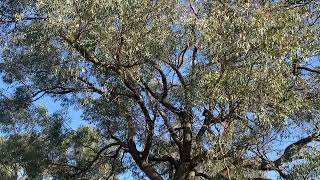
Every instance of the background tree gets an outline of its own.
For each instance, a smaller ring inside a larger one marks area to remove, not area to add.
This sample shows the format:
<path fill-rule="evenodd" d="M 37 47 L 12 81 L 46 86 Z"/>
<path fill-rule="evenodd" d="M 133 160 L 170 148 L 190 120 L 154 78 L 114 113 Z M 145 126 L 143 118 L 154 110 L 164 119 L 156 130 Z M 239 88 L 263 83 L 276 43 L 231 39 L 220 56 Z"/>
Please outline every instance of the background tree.
<path fill-rule="evenodd" d="M 114 0 L 12 0 L 1 2 L 1 43 L 2 57 L 0 66 L 3 82 L 11 88 L 2 92 L 0 106 L 1 137 L 0 172 L 2 177 L 15 179 L 19 171 L 30 178 L 53 177 L 57 179 L 104 179 L 113 178 L 120 173 L 130 171 L 141 178 L 160 179 L 244 179 L 265 178 L 265 172 L 274 171 L 283 179 L 310 178 L 319 178 L 319 76 L 320 72 L 317 54 L 319 50 L 319 1 L 218 1 L 132 0 L 128 1 Z M 61 101 L 64 107 L 76 107 L 84 112 L 82 117 L 89 124 L 74 130 L 68 128 L 68 110 L 50 114 L 45 107 L 35 105 L 38 100 L 49 96 Z"/>

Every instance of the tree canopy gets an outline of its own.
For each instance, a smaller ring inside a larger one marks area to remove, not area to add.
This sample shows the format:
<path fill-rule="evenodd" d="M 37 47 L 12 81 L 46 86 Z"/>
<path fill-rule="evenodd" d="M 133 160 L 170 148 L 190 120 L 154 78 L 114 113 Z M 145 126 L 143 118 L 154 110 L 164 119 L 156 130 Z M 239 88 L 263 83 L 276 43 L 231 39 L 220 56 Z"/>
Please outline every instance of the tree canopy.
<path fill-rule="evenodd" d="M 137 178 L 158 180 L 165 179 L 181 180 L 188 179 L 268 179 L 267 172 L 274 172 L 281 179 L 316 179 L 320 177 L 320 83 L 319 39 L 320 3 L 316 0 L 290 0 L 284 1 L 248 0 L 37 0 L 1 0 L 0 7 L 0 69 L 3 87 L 0 93 L 0 179 L 16 179 L 20 174 L 31 179 L 50 177 L 56 179 L 116 179 L 120 174 Z M 75 129 L 69 127 L 71 108 L 76 108 L 83 113 L 81 118 L 87 124 Z M 49 114 L 48 107 L 37 103 L 41 98 L 53 98 L 64 110 Z"/>

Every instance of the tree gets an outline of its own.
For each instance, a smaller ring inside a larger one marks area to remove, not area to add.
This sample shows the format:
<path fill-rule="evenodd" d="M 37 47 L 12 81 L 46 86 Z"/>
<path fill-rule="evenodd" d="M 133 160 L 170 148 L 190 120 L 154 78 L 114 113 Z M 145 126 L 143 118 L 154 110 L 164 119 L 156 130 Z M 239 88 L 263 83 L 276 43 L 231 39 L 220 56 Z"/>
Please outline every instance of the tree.
<path fill-rule="evenodd" d="M 132 0 L 128 1 L 116 0 L 13 0 L 1 2 L 1 26 L 2 58 L 0 66 L 3 82 L 12 89 L 1 92 L 0 120 L 3 133 L 1 141 L 1 176 L 8 178 L 17 178 L 17 172 L 24 172 L 29 179 L 50 176 L 59 179 L 107 179 L 129 171 L 142 178 L 157 179 L 252 179 L 265 178 L 265 172 L 274 171 L 282 178 L 287 179 L 299 177 L 319 177 L 319 172 L 309 170 L 319 168 L 319 91 L 319 65 L 317 55 L 319 51 L 319 3 L 315 1 L 218 1 Z M 68 109 L 72 105 L 83 111 L 83 118 L 89 125 L 73 130 L 67 127 Z M 36 105 L 37 101 L 44 97 L 51 97 L 60 101 L 67 111 L 50 114 L 45 107 Z"/>

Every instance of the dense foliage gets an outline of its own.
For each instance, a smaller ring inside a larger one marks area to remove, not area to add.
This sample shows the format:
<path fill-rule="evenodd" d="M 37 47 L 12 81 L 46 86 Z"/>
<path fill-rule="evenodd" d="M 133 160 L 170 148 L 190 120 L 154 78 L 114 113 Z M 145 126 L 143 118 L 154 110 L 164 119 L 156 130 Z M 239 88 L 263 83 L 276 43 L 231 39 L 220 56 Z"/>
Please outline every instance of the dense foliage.
<path fill-rule="evenodd" d="M 319 103 L 320 97 L 319 40 L 320 2 L 309 0 L 271 1 L 259 0 L 240 1 L 226 0 L 16 0 L 0 0 L 0 32 L 1 52 L 0 67 L 3 89 L 0 93 L 0 175 L 1 179 L 13 179 L 24 176 L 34 180 L 52 176 L 56 179 L 104 179 L 133 176 L 137 178 L 162 179 L 261 179 L 269 177 L 265 172 L 273 172 L 282 179 L 320 179 L 320 124 Z M 73 129 L 68 126 L 73 107 L 83 112 L 82 119 L 86 121 L 86 125 Z M 49 97 L 60 103 L 64 110 L 52 113 L 38 101 Z"/>

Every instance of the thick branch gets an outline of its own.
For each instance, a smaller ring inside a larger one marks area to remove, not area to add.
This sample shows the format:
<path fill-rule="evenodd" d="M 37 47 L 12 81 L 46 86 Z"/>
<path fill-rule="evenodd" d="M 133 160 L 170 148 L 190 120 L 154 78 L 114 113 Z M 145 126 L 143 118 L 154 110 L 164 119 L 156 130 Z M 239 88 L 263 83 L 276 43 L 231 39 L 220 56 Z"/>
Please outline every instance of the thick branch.
<path fill-rule="evenodd" d="M 163 119 L 166 126 L 167 127 L 170 134 L 174 142 L 175 142 L 179 149 L 180 150 L 182 149 L 182 145 L 180 140 L 177 134 L 174 130 L 174 129 L 171 125 L 169 119 L 160 111 L 158 111 L 161 116 Z"/>
<path fill-rule="evenodd" d="M 168 109 L 172 112 L 176 114 L 181 115 L 181 110 L 177 108 L 160 97 L 159 96 L 159 95 L 154 92 L 147 84 L 143 82 L 143 85 L 148 92 L 157 100 L 165 107 Z"/>
<path fill-rule="evenodd" d="M 163 101 L 163 99 L 165 99 L 167 97 L 168 93 L 168 85 L 166 76 L 163 71 L 159 68 L 156 68 L 160 74 L 161 76 L 162 81 L 162 85 L 163 89 L 162 94 L 160 99 Z"/>
<path fill-rule="evenodd" d="M 262 157 L 258 157 L 261 159 L 255 159 L 251 161 L 245 163 L 244 167 L 247 168 L 255 170 L 268 171 L 274 171 L 278 172 L 281 177 L 285 179 L 287 178 L 287 175 L 279 168 L 279 164 L 275 163 L 275 161 L 271 161 L 266 159 Z"/>
<path fill-rule="evenodd" d="M 224 110 L 221 110 L 218 117 L 216 119 L 213 115 L 209 110 L 205 109 L 204 110 L 202 114 L 205 118 L 203 123 L 200 129 L 197 134 L 196 138 L 199 140 L 201 139 L 204 134 L 211 124 L 222 123 L 223 123 L 231 119 L 234 115 L 236 110 L 239 105 L 239 103 L 237 103 L 233 106 L 232 106 L 228 113 L 229 114 L 224 115 Z"/>
<path fill-rule="evenodd" d="M 141 110 L 144 115 L 146 122 L 148 125 L 147 135 L 144 149 L 142 153 L 142 157 L 135 155 L 135 161 L 145 161 L 147 158 L 150 152 L 150 150 L 152 146 L 154 130 L 154 122 L 150 116 L 150 115 L 146 106 L 141 96 L 141 93 L 137 87 L 136 83 L 129 74 L 125 72 L 117 71 L 117 72 L 122 79 L 124 83 L 125 86 L 133 93 L 134 97 L 134 98 L 138 104 Z M 138 153 L 136 151 L 129 151 L 132 152 L 134 154 Z M 134 144 L 133 139 L 128 140 L 133 142 L 130 142 Z M 131 148 L 133 145 L 131 144 Z M 132 149 L 134 150 L 136 148 Z"/>
<path fill-rule="evenodd" d="M 154 132 L 154 123 L 148 123 L 149 125 L 149 129 L 147 131 L 147 136 L 145 141 L 145 145 L 144 149 L 142 153 L 142 159 L 145 160 L 148 158 L 152 145 Z"/>
<path fill-rule="evenodd" d="M 282 165 L 282 163 L 290 161 L 293 156 L 297 153 L 309 143 L 318 139 L 319 139 L 320 135 L 320 130 L 318 130 L 318 131 L 307 137 L 299 140 L 296 142 L 292 144 L 291 144 L 285 148 L 283 155 L 273 162 L 278 166 Z"/>
<path fill-rule="evenodd" d="M 163 155 L 165 156 L 157 157 L 153 156 L 149 156 L 148 160 L 150 161 L 161 162 L 168 162 L 176 167 L 178 164 L 176 160 L 172 157 L 168 155 Z"/>
<path fill-rule="evenodd" d="M 204 110 L 202 114 L 205 118 L 203 123 L 201 127 L 196 136 L 197 141 L 198 140 L 201 140 L 202 137 L 205 133 L 208 128 L 209 128 L 210 124 L 215 123 L 219 122 L 218 121 L 209 110 L 205 109 Z"/>
<path fill-rule="evenodd" d="M 178 57 L 178 63 L 175 65 L 179 68 L 183 65 L 184 61 L 184 57 L 187 50 L 188 50 L 188 46 L 186 46 L 180 53 Z"/>
<path fill-rule="evenodd" d="M 137 164 L 144 173 L 151 179 L 157 180 L 161 180 L 163 179 L 159 173 L 146 161 L 142 159 L 142 158 L 139 151 L 136 149 L 136 145 L 132 139 L 130 140 L 129 141 L 129 149 L 130 153 Z"/>
<path fill-rule="evenodd" d="M 169 62 L 164 61 L 166 62 L 165 63 L 169 65 L 174 71 L 177 75 L 179 80 L 184 88 L 186 88 L 187 85 L 183 76 L 177 67 L 173 64 Z"/>

